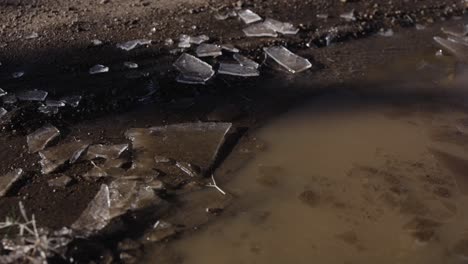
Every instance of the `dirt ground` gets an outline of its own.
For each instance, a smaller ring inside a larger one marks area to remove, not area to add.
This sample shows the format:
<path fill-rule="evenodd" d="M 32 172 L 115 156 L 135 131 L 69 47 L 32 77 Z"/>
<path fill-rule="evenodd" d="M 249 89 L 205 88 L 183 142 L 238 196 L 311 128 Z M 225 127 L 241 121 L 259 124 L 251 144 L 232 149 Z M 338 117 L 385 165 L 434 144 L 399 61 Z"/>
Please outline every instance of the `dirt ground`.
<path fill-rule="evenodd" d="M 354 80 L 366 81 L 372 68 L 423 50 L 436 49 L 431 37 L 439 32 L 441 22 L 464 16 L 467 4 L 458 0 L 413 0 L 375 1 L 309 0 L 248 1 L 164 0 L 80 0 L 76 1 L 26 0 L 0 0 L 0 87 L 7 91 L 27 89 L 44 89 L 53 97 L 80 95 L 84 97 L 78 108 L 66 109 L 53 116 L 38 114 L 32 104 L 23 104 L 7 122 L 3 123 L 0 141 L 0 176 L 15 168 L 23 168 L 28 176 L 0 200 L 0 218 L 18 213 L 18 202 L 23 201 L 28 213 L 35 214 L 39 225 L 53 229 L 69 226 L 77 219 L 97 192 L 103 180 L 86 181 L 80 176 L 89 168 L 89 164 L 82 164 L 66 173 L 75 180 L 67 189 L 53 190 L 46 182 L 53 176 L 41 175 L 38 155 L 28 154 L 25 136 L 45 124 L 51 123 L 63 131 L 67 139 L 79 138 L 101 143 L 118 143 L 125 139 L 123 135 L 128 128 L 155 126 L 182 122 L 203 121 L 232 121 L 235 127 L 232 140 L 224 150 L 223 157 L 229 156 L 229 162 L 218 164 L 219 181 L 223 183 L 254 154 L 268 148 L 249 134 L 276 116 L 314 96 L 341 87 L 343 83 Z M 262 61 L 262 47 L 280 43 L 312 61 L 313 69 L 295 76 L 267 68 L 262 70 L 261 77 L 249 79 L 226 77 L 215 78 L 205 86 L 178 84 L 172 64 L 179 54 L 173 54 L 174 46 L 165 45 L 166 39 L 171 38 L 176 42 L 180 34 L 196 35 L 207 34 L 212 42 L 234 44 L 243 54 Z M 175 188 L 164 197 L 171 206 L 163 215 L 179 226 L 180 236 L 196 227 L 216 219 L 216 215 L 204 213 L 205 207 L 222 208 L 236 201 L 234 196 L 222 199 L 210 190 Z M 294 36 L 271 38 L 247 38 L 242 34 L 243 23 L 234 18 L 222 21 L 214 19 L 215 13 L 238 6 L 251 9 L 262 16 L 289 22 L 299 26 L 301 32 Z M 81 241 L 69 250 L 78 262 L 98 261 L 105 252 L 112 252 L 114 262 L 120 261 L 115 250 L 117 243 L 129 234 L 118 237 L 99 237 L 99 250 L 90 253 L 89 247 L 95 247 L 96 241 Z M 116 43 L 141 38 L 152 39 L 151 45 L 126 52 L 115 48 Z M 156 101 L 144 104 L 137 99 L 145 93 L 149 80 L 160 86 Z M 148 73 L 141 78 L 131 79 L 124 77 L 129 72 L 120 65 L 126 61 L 136 61 L 140 66 L 137 72 Z M 88 75 L 88 69 L 96 64 L 111 65 L 110 73 L 98 76 Z M 352 10 L 356 12 L 357 21 L 344 21 L 339 15 Z M 392 38 L 376 37 L 377 32 L 391 28 L 396 32 Z M 332 45 L 326 46 L 326 38 L 331 31 L 335 32 Z M 12 78 L 11 73 L 24 70 L 25 76 L 19 79 Z M 425 31 L 416 31 L 415 24 L 427 26 Z M 91 45 L 94 38 L 104 43 L 98 46 Z M 328 14 L 328 19 L 318 18 L 316 14 Z M 27 39 L 32 32 L 39 34 L 37 38 Z"/>

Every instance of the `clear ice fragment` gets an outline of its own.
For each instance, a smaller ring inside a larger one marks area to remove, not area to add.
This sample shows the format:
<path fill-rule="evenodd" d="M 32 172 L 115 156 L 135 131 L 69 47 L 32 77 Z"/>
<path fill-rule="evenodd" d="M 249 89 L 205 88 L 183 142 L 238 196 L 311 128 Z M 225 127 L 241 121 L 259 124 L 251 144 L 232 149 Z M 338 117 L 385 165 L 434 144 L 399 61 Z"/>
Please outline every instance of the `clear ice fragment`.
<path fill-rule="evenodd" d="M 436 36 L 434 39 L 437 43 L 457 57 L 459 59 L 465 62 L 468 62 L 468 46 L 459 42 L 447 39 L 445 39 Z"/>
<path fill-rule="evenodd" d="M 21 71 L 17 72 L 12 73 L 12 77 L 15 78 L 20 78 L 24 76 L 25 72 Z"/>
<path fill-rule="evenodd" d="M 61 100 L 46 100 L 46 101 L 45 105 L 49 107 L 62 107 L 66 106 L 66 105 L 65 101 Z"/>
<path fill-rule="evenodd" d="M 8 192 L 15 182 L 16 182 L 20 179 L 23 174 L 23 170 L 21 169 L 16 169 L 0 177 L 0 197 L 1 197 L 5 196 L 7 192 Z"/>
<path fill-rule="evenodd" d="M 174 65 L 181 73 L 182 77 L 181 81 L 193 81 L 199 83 L 199 82 L 203 83 L 209 80 L 213 76 L 215 72 L 213 71 L 212 66 L 205 62 L 189 54 L 184 53 L 177 59 Z"/>
<path fill-rule="evenodd" d="M 87 208 L 82 213 L 80 217 L 72 224 L 72 229 L 76 230 L 87 236 L 94 234 L 105 228 L 112 220 L 121 216 L 130 211 L 136 211 L 155 207 L 163 202 L 156 195 L 153 189 L 145 186 L 137 181 L 119 180 L 115 180 L 108 185 L 103 184 L 93 200 L 89 203 Z"/>
<path fill-rule="evenodd" d="M 246 10 L 242 10 L 237 13 L 238 15 L 244 23 L 249 24 L 263 20 L 262 19 L 260 16 L 249 9 L 244 9 Z"/>
<path fill-rule="evenodd" d="M 42 174 L 48 174 L 54 171 L 67 162 L 67 161 L 71 164 L 77 161 L 79 158 L 89 145 L 89 143 L 82 141 L 75 141 L 73 142 L 67 143 L 49 148 L 45 150 L 39 152 L 40 158 L 41 156 L 40 164 L 42 168 Z"/>
<path fill-rule="evenodd" d="M 415 26 L 416 30 L 423 30 L 427 28 L 423 25 L 421 24 L 416 24 Z"/>
<path fill-rule="evenodd" d="M 139 67 L 137 63 L 133 62 L 124 62 L 124 66 L 129 69 L 135 69 Z"/>
<path fill-rule="evenodd" d="M 4 96 L 8 94 L 7 92 L 0 88 L 0 97 Z"/>
<path fill-rule="evenodd" d="M 388 29 L 386 30 L 381 30 L 377 33 L 381 36 L 386 37 L 392 37 L 394 35 L 394 31 L 392 29 Z"/>
<path fill-rule="evenodd" d="M 59 107 L 55 106 L 52 106 L 42 105 L 38 107 L 38 111 L 41 113 L 48 115 L 54 115 L 58 113 L 59 111 Z"/>
<path fill-rule="evenodd" d="M 356 21 L 355 11 L 353 9 L 352 11 L 345 13 L 341 14 L 340 17 L 341 18 L 345 19 L 347 21 Z"/>
<path fill-rule="evenodd" d="M 103 44 L 103 42 L 102 41 L 97 39 L 92 39 L 94 40 L 91 40 L 92 45 L 97 46 L 99 46 Z"/>
<path fill-rule="evenodd" d="M 136 39 L 138 40 L 133 40 L 117 44 L 117 48 L 127 51 L 129 51 L 141 45 L 147 45 L 151 44 L 151 40 L 145 39 Z"/>
<path fill-rule="evenodd" d="M 51 187 L 63 188 L 68 186 L 71 182 L 73 180 L 69 176 L 63 175 L 60 176 L 55 178 L 48 181 L 48 185 Z"/>
<path fill-rule="evenodd" d="M 89 69 L 89 74 L 96 74 L 109 72 L 109 67 L 99 64 L 98 64 L 94 66 Z"/>
<path fill-rule="evenodd" d="M 190 176 L 191 177 L 196 177 L 200 175 L 200 169 L 196 166 L 192 164 L 186 162 L 182 162 L 178 161 L 177 163 L 176 161 L 176 167 L 177 167 L 186 174 Z"/>
<path fill-rule="evenodd" d="M 301 72 L 308 69 L 312 67 L 312 65 L 308 60 L 293 53 L 284 47 L 282 46 L 275 46 L 271 47 L 265 47 L 264 50 L 266 54 L 280 65 L 285 68 L 292 73 L 296 73 Z"/>
<path fill-rule="evenodd" d="M 299 31 L 299 29 L 292 24 L 290 23 L 284 22 L 280 22 L 280 21 L 268 18 L 264 22 L 265 26 L 269 27 L 270 28 L 275 31 L 284 35 L 294 35 L 298 33 Z"/>
<path fill-rule="evenodd" d="M 30 153 L 35 153 L 44 149 L 49 143 L 60 135 L 60 131 L 55 127 L 49 124 L 48 124 L 28 135 L 27 136 L 27 141 L 29 152 Z"/>
<path fill-rule="evenodd" d="M 7 110 L 6 110 L 2 107 L 0 107 L 0 120 L 2 118 L 8 113 Z"/>
<path fill-rule="evenodd" d="M 64 101 L 66 105 L 68 105 L 72 107 L 77 107 L 79 104 L 82 98 L 82 96 L 76 95 L 74 96 L 67 96 L 62 98 L 61 101 Z"/>
<path fill-rule="evenodd" d="M 246 28 L 243 29 L 244 34 L 248 37 L 277 37 L 278 35 L 275 30 L 272 29 L 264 23 L 263 22 L 259 22 L 251 25 Z"/>
<path fill-rule="evenodd" d="M 468 25 L 465 25 L 461 27 L 460 26 L 444 27 L 441 28 L 442 32 L 448 35 L 462 38 L 468 36 Z"/>
<path fill-rule="evenodd" d="M 219 74 L 231 75 L 235 76 L 248 77 L 253 77 L 258 76 L 260 75 L 259 71 L 255 68 L 246 66 L 236 63 L 220 63 L 218 71 Z"/>
<path fill-rule="evenodd" d="M 28 91 L 23 91 L 16 94 L 16 96 L 19 100 L 24 101 L 44 101 L 46 98 L 48 94 L 48 92 L 41 90 L 26 90 Z"/>
<path fill-rule="evenodd" d="M 225 45 L 221 45 L 221 47 L 222 49 L 232 53 L 238 53 L 241 51 L 233 45 L 231 44 L 223 44 Z"/>
<path fill-rule="evenodd" d="M 183 34 L 179 36 L 179 40 L 178 47 L 181 48 L 190 48 L 191 46 L 190 40 L 190 36 Z"/>
<path fill-rule="evenodd" d="M 252 68 L 257 69 L 259 68 L 259 64 L 256 62 L 242 55 L 238 54 L 234 54 L 233 57 L 237 62 L 244 66 Z"/>
<path fill-rule="evenodd" d="M 201 45 L 197 47 L 196 52 L 197 56 L 200 57 L 215 57 L 220 56 L 222 55 L 222 51 L 220 46 L 213 44 L 208 44 L 202 43 Z"/>
<path fill-rule="evenodd" d="M 209 37 L 206 35 L 198 35 L 200 36 L 190 37 L 189 38 L 189 43 L 199 45 L 209 40 Z"/>
<path fill-rule="evenodd" d="M 88 147 L 87 153 L 85 156 L 86 159 L 90 159 L 90 160 L 98 158 L 111 159 L 116 159 L 120 157 L 123 152 L 127 150 L 129 146 L 128 144 L 107 145 L 99 144 L 95 144 L 97 145 L 92 145 Z"/>

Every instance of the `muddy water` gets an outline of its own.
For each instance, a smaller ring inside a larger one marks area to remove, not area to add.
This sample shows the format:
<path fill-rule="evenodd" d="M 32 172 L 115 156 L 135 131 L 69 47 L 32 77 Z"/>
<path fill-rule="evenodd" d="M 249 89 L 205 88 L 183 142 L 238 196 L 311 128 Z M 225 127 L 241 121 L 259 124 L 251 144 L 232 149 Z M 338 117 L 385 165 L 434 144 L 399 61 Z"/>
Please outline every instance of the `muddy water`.
<path fill-rule="evenodd" d="M 457 73 L 459 67 L 448 59 L 438 58 L 436 64 L 419 59 L 387 68 L 383 77 L 373 73 L 376 83 L 385 82 L 385 86 L 362 84 L 354 85 L 313 98 L 307 105 L 284 115 L 256 132 L 256 136 L 266 143 L 267 149 L 259 154 L 222 187 L 235 197 L 234 205 L 224 211 L 213 223 L 182 239 L 169 244 L 165 250 L 175 256 L 168 263 L 208 264 L 215 263 L 407 263 L 468 263 L 468 135 L 467 88 L 463 85 L 466 74 Z M 160 262 L 159 256 L 149 256 L 148 263 Z"/>

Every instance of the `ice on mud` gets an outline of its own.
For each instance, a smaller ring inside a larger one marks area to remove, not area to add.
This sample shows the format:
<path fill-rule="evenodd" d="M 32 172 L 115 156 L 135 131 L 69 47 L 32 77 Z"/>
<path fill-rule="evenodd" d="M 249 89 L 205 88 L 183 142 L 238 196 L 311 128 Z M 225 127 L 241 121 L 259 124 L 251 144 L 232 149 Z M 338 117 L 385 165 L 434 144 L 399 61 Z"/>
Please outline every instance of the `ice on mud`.
<path fill-rule="evenodd" d="M 23 174 L 23 170 L 21 169 L 16 169 L 0 177 L 0 197 L 1 197 L 5 196 L 12 186 L 21 178 Z"/>
<path fill-rule="evenodd" d="M 12 73 L 12 77 L 16 79 L 19 78 L 23 77 L 25 73 L 26 72 L 20 71 L 18 72 L 16 72 Z"/>
<path fill-rule="evenodd" d="M 156 156 L 179 161 L 179 165 L 188 163 L 201 169 L 199 175 L 203 175 L 211 168 L 224 141 L 227 134 L 231 127 L 231 123 L 209 123 L 187 123 L 147 128 L 137 128 L 131 129 L 126 132 L 126 137 L 131 140 L 134 153 L 133 166 L 131 170 L 138 174 L 138 172 L 151 173 L 156 169 L 168 175 L 178 175 L 183 176 L 187 173 L 182 171 L 172 162 L 156 162 Z"/>
<path fill-rule="evenodd" d="M 448 27 L 443 27 L 441 28 L 442 32 L 450 36 L 453 36 L 463 38 L 467 36 L 468 36 L 468 25 L 462 25 L 464 26 Z"/>
<path fill-rule="evenodd" d="M 1 119 L 9 112 L 7 110 L 2 107 L 0 107 L 0 119 Z"/>
<path fill-rule="evenodd" d="M 256 62 L 242 55 L 238 54 L 234 54 L 233 57 L 237 62 L 244 66 L 252 68 L 257 69 L 259 68 L 259 64 Z"/>
<path fill-rule="evenodd" d="M 46 150 L 38 152 L 41 158 L 40 163 L 42 170 L 41 170 L 43 174 L 48 174 L 54 171 L 67 162 L 71 164 L 78 160 L 89 145 L 89 143 L 84 141 L 75 141 L 63 144 L 49 148 Z"/>
<path fill-rule="evenodd" d="M 468 62 L 468 42 L 464 42 L 463 40 L 456 39 L 456 37 L 450 37 L 447 39 L 435 36 L 434 39 L 438 44 L 447 50 L 454 55 L 459 59 L 465 62 Z"/>
<path fill-rule="evenodd" d="M 55 127 L 49 124 L 42 127 L 27 136 L 27 141 L 29 152 L 30 153 L 35 153 L 44 149 L 49 143 L 60 135 L 60 131 Z"/>
<path fill-rule="evenodd" d="M 76 107 L 79 106 L 80 102 L 81 102 L 82 96 L 76 95 L 74 96 L 68 96 L 61 98 L 61 101 L 64 101 L 66 105 L 68 105 L 72 107 Z"/>
<path fill-rule="evenodd" d="M 96 74 L 109 72 L 109 67 L 108 67 L 104 65 L 98 64 L 94 66 L 89 69 L 89 74 Z"/>
<path fill-rule="evenodd" d="M 175 165 L 178 168 L 183 172 L 189 176 L 191 177 L 195 177 L 200 176 L 200 170 L 197 166 L 187 162 L 177 161 Z"/>
<path fill-rule="evenodd" d="M 265 26 L 269 27 L 270 28 L 275 31 L 284 35 L 294 35 L 298 33 L 299 31 L 299 29 L 292 24 L 287 22 L 281 22 L 277 20 L 268 18 L 263 22 Z"/>
<path fill-rule="evenodd" d="M 3 103 L 6 104 L 12 104 L 16 103 L 18 99 L 17 99 L 16 95 L 12 94 L 9 94 L 2 97 L 2 99 Z"/>
<path fill-rule="evenodd" d="M 139 67 L 139 65 L 137 63 L 133 62 L 124 62 L 124 66 L 129 69 L 135 69 Z"/>
<path fill-rule="evenodd" d="M 0 97 L 4 96 L 8 94 L 7 92 L 0 88 Z"/>
<path fill-rule="evenodd" d="M 41 90 L 26 90 L 28 91 L 23 91 L 16 94 L 16 96 L 19 100 L 24 101 L 44 101 L 46 98 L 48 94 L 48 92 Z"/>
<path fill-rule="evenodd" d="M 122 167 L 122 166 L 129 161 L 125 159 L 116 158 L 118 159 L 107 159 L 104 163 L 97 165 L 92 160 L 91 163 L 94 167 L 83 175 L 83 176 L 88 177 L 110 177 L 110 176 L 118 178 L 125 176 L 125 171 Z"/>
<path fill-rule="evenodd" d="M 199 45 L 209 40 L 210 38 L 206 35 L 200 35 L 198 36 L 193 37 L 191 36 L 189 37 L 189 41 L 192 45 L 193 44 Z"/>
<path fill-rule="evenodd" d="M 222 50 L 220 46 L 215 44 L 210 44 L 202 43 L 201 45 L 197 47 L 196 52 L 197 56 L 200 57 L 214 57 L 221 56 L 222 54 Z"/>
<path fill-rule="evenodd" d="M 248 9 L 246 9 L 237 12 L 238 15 L 244 23 L 249 24 L 260 21 L 263 19 L 259 15 Z"/>
<path fill-rule="evenodd" d="M 221 45 L 222 50 L 223 50 L 233 53 L 238 53 L 241 51 L 233 45 L 231 44 L 223 44 L 225 45 Z"/>
<path fill-rule="evenodd" d="M 129 146 L 128 144 L 106 145 L 101 144 L 97 144 L 95 145 L 91 145 L 88 149 L 86 154 L 84 158 L 92 160 L 93 159 L 99 158 L 110 159 L 116 159 L 120 157 L 123 152 L 127 150 Z"/>
<path fill-rule="evenodd" d="M 59 107 L 55 106 L 52 106 L 42 105 L 38 107 L 38 111 L 41 113 L 48 115 L 54 115 L 58 113 L 59 111 Z"/>
<path fill-rule="evenodd" d="M 351 12 L 344 13 L 340 15 L 340 18 L 345 19 L 345 20 L 350 22 L 351 21 L 356 21 L 355 11 L 353 10 L 349 11 Z"/>
<path fill-rule="evenodd" d="M 48 185 L 51 187 L 63 188 L 68 186 L 70 184 L 72 180 L 69 176 L 63 175 L 60 176 L 50 180 L 48 180 Z"/>
<path fill-rule="evenodd" d="M 264 48 L 265 53 L 276 62 L 287 70 L 292 73 L 296 73 L 301 72 L 308 69 L 312 67 L 312 65 L 308 60 L 293 53 L 284 47 L 282 46 L 275 46 L 269 47 Z"/>
<path fill-rule="evenodd" d="M 61 100 L 46 100 L 45 105 L 49 107 L 65 107 L 66 105 L 65 101 Z"/>
<path fill-rule="evenodd" d="M 147 39 L 136 39 L 138 40 L 133 40 L 117 44 L 117 48 L 127 51 L 129 51 L 141 45 L 147 45 L 151 44 L 152 41 Z"/>
<path fill-rule="evenodd" d="M 257 69 L 257 68 L 241 65 L 243 64 L 235 63 L 225 63 L 221 62 L 219 66 L 218 71 L 219 74 L 231 75 L 235 76 L 246 77 L 253 77 L 261 75 Z"/>
<path fill-rule="evenodd" d="M 143 184 L 136 181 L 120 180 L 115 180 L 108 185 L 104 183 L 93 199 L 77 220 L 72 224 L 72 228 L 84 236 L 90 236 L 100 231 L 110 224 L 113 220 L 125 214 L 130 211 L 138 211 L 156 207 L 162 203 L 162 200 L 157 196 L 152 188 L 148 187 Z"/>
<path fill-rule="evenodd" d="M 173 65 L 178 69 L 181 74 L 178 79 L 179 82 L 190 83 L 200 83 L 202 84 L 209 80 L 215 73 L 211 65 L 189 54 L 185 53 L 179 57 Z"/>
<path fill-rule="evenodd" d="M 246 28 L 243 29 L 244 34 L 248 37 L 278 37 L 278 36 L 277 32 L 264 23 L 263 22 L 259 22 L 251 25 Z"/>

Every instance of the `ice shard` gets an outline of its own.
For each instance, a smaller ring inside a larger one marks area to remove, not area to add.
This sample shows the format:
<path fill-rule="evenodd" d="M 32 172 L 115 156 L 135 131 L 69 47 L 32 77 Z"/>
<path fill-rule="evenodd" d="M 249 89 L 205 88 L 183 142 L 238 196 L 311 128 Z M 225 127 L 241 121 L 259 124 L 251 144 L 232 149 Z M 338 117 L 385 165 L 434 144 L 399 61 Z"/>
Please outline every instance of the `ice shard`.
<path fill-rule="evenodd" d="M 139 67 L 137 63 L 133 62 L 124 62 L 124 66 L 129 69 L 135 69 Z"/>
<path fill-rule="evenodd" d="M 27 142 L 29 150 L 29 153 L 35 153 L 44 149 L 49 143 L 60 135 L 60 131 L 55 127 L 49 124 L 42 127 L 27 136 Z"/>
<path fill-rule="evenodd" d="M 299 29 L 292 24 L 287 22 L 280 22 L 280 21 L 268 18 L 264 21 L 264 25 L 270 28 L 275 31 L 284 35 L 294 35 L 298 33 L 299 31 Z"/>
<path fill-rule="evenodd" d="M 244 66 L 252 68 L 257 69 L 259 68 L 259 64 L 256 62 L 242 55 L 238 54 L 234 54 L 233 57 L 238 63 Z"/>
<path fill-rule="evenodd" d="M 282 46 L 272 46 L 274 47 L 263 48 L 266 54 L 280 65 L 292 73 L 296 73 L 301 72 L 308 69 L 312 67 L 312 65 L 308 60 L 293 53 L 284 47 Z"/>
<path fill-rule="evenodd" d="M 127 51 L 129 51 L 141 45 L 147 45 L 151 44 L 151 40 L 145 39 L 136 39 L 138 40 L 133 40 L 117 44 L 117 48 Z"/>
<path fill-rule="evenodd" d="M 0 107 L 0 119 L 1 119 L 9 112 L 7 110 L 2 107 Z"/>
<path fill-rule="evenodd" d="M 247 9 L 236 12 L 238 15 L 244 23 L 249 24 L 256 22 L 263 20 L 262 19 L 259 15 L 248 9 Z"/>
<path fill-rule="evenodd" d="M 75 141 L 71 142 L 52 147 L 46 150 L 38 152 L 41 158 L 40 163 L 42 170 L 42 174 L 48 174 L 54 171 L 67 162 L 71 164 L 78 160 L 89 145 L 89 143 L 84 141 Z"/>
<path fill-rule="evenodd" d="M 253 77 L 261 75 L 257 69 L 257 68 L 242 65 L 238 63 L 220 63 L 218 71 L 219 74 L 231 75 L 235 76 L 246 77 Z"/>
<path fill-rule="evenodd" d="M 277 37 L 278 35 L 276 31 L 272 29 L 264 23 L 263 22 L 259 22 L 251 25 L 246 28 L 243 29 L 244 34 L 248 37 Z"/>
<path fill-rule="evenodd" d="M 197 56 L 200 57 L 214 57 L 221 56 L 222 54 L 222 50 L 220 46 L 219 45 L 202 43 L 201 45 L 197 47 L 196 52 Z"/>
<path fill-rule="evenodd" d="M 89 74 L 96 74 L 109 72 L 109 67 L 99 64 L 94 66 L 89 69 Z"/>
<path fill-rule="evenodd" d="M 435 36 L 434 39 L 437 43 L 454 55 L 459 59 L 465 62 L 468 62 L 468 46 L 465 44 L 458 41 L 454 41 L 454 39 L 446 39 L 439 37 Z"/>
<path fill-rule="evenodd" d="M 181 76 L 178 81 L 190 83 L 190 82 L 199 83 L 204 83 L 210 79 L 215 73 L 211 65 L 189 54 L 184 53 L 177 59 L 174 65 L 180 72 Z"/>
<path fill-rule="evenodd" d="M 106 145 L 101 144 L 97 144 L 95 145 L 91 145 L 88 149 L 85 158 L 90 160 L 98 158 L 111 159 L 116 159 L 120 157 L 123 152 L 127 150 L 129 146 L 128 144 Z"/>
<path fill-rule="evenodd" d="M 7 192 L 8 192 L 15 182 L 16 182 L 21 178 L 23 174 L 23 170 L 21 169 L 16 169 L 0 177 L 0 197 L 1 197 L 5 196 Z"/>
<path fill-rule="evenodd" d="M 44 101 L 46 98 L 48 94 L 48 92 L 41 90 L 26 90 L 28 91 L 23 91 L 16 94 L 16 96 L 19 100 L 24 101 Z"/>

